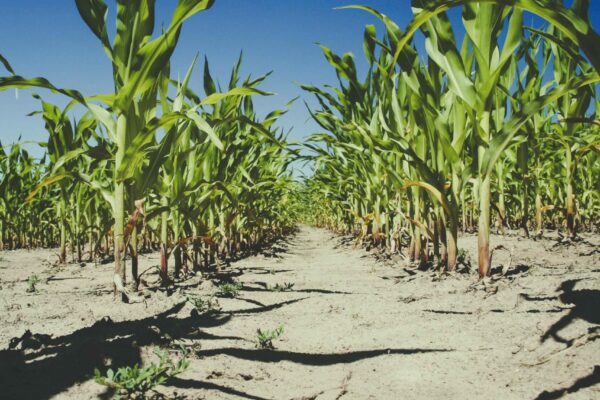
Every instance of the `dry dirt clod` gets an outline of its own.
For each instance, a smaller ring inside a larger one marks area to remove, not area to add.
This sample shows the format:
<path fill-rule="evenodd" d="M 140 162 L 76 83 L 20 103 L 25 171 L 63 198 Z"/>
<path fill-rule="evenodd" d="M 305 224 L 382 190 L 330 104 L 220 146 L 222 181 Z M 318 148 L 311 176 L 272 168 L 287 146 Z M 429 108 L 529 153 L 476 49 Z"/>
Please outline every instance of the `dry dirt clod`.
<path fill-rule="evenodd" d="M 239 373 L 238 376 L 242 378 L 243 380 L 248 381 L 254 379 L 254 376 L 250 374 Z"/>
<path fill-rule="evenodd" d="M 210 379 L 216 379 L 221 378 L 224 374 L 223 372 L 219 371 L 213 370 L 206 376 L 206 379 L 212 380 Z"/>

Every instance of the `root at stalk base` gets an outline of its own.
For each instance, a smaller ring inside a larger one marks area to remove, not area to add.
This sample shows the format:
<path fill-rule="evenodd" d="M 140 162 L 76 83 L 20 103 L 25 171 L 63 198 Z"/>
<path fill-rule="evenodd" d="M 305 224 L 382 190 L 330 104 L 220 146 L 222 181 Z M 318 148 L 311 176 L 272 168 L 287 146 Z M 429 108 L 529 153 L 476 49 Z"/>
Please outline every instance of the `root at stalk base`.
<path fill-rule="evenodd" d="M 121 296 L 121 301 L 125 303 L 131 304 L 136 303 L 140 303 L 144 301 L 144 298 L 134 294 L 131 294 L 127 288 L 124 285 L 119 275 L 115 274 L 113 280 L 115 295 L 120 292 Z"/>

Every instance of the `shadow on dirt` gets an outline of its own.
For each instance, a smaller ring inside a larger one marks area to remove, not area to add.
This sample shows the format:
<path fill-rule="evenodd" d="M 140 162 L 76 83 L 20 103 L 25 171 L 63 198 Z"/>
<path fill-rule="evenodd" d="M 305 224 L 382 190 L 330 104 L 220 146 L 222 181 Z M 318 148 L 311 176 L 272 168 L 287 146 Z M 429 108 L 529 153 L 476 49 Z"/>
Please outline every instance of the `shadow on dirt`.
<path fill-rule="evenodd" d="M 274 275 L 280 273 L 292 272 L 293 270 L 284 269 L 274 270 L 276 269 L 258 268 L 239 268 L 235 269 L 226 269 L 219 271 L 212 271 L 204 274 L 204 278 L 212 280 L 214 284 L 223 283 L 231 283 L 235 282 L 235 278 L 242 276 L 242 275 L 250 273 L 258 275 Z"/>
<path fill-rule="evenodd" d="M 241 309 L 225 312 L 228 314 L 237 314 L 235 315 L 244 314 L 252 314 L 266 312 L 274 310 L 282 307 L 288 305 L 307 299 L 309 297 L 305 297 L 286 301 L 277 303 L 270 305 L 246 309 Z"/>
<path fill-rule="evenodd" d="M 334 291 L 325 289 L 285 289 L 278 292 L 285 293 L 309 293 L 332 294 L 347 294 L 345 295 L 356 294 L 351 292 L 338 291 Z M 276 292 L 278 291 L 269 288 L 266 282 L 252 282 L 260 288 L 244 285 L 240 291 L 255 292 Z"/>
<path fill-rule="evenodd" d="M 21 337 L 11 339 L 8 349 L 0 351 L 0 382 L 3 398 L 14 399 L 46 399 L 64 391 L 74 385 L 88 380 L 93 377 L 95 368 L 104 369 L 108 360 L 112 369 L 142 363 L 141 346 L 163 346 L 180 339 L 197 340 L 213 340 L 244 339 L 232 336 L 219 336 L 203 332 L 202 328 L 217 327 L 228 323 L 235 314 L 242 314 L 267 312 L 304 299 L 297 299 L 246 310 L 240 310 L 223 313 L 198 314 L 195 310 L 187 317 L 176 316 L 185 307 L 185 302 L 179 303 L 162 313 L 143 319 L 132 321 L 114 322 L 107 317 L 88 327 L 80 329 L 68 335 L 54 337 L 44 334 L 33 334 L 28 331 Z M 206 387 L 243 397 L 241 392 L 209 383 L 200 383 Z M 109 398 L 112 393 L 108 392 L 102 396 Z M 258 398 L 250 396 L 246 398 Z"/>
<path fill-rule="evenodd" d="M 531 266 L 524 264 L 519 264 L 510 268 L 508 271 L 504 272 L 504 266 L 501 265 L 496 267 L 492 268 L 491 275 L 493 276 L 502 275 L 505 277 L 515 277 L 527 273 L 531 268 Z"/>
<path fill-rule="evenodd" d="M 569 346 L 573 344 L 573 339 L 566 339 L 560 336 L 559 332 L 577 319 L 581 319 L 591 324 L 600 325 L 600 314 L 598 311 L 600 308 L 600 290 L 586 289 L 574 290 L 575 285 L 581 280 L 565 280 L 560 286 L 558 290 L 563 292 L 556 296 L 542 296 L 538 297 L 523 295 L 521 297 L 528 301 L 547 301 L 558 300 L 566 305 L 574 305 L 569 310 L 567 314 L 563 316 L 557 321 L 545 332 L 541 338 L 541 342 L 544 342 L 551 337 L 558 342 L 567 344 Z"/>
<path fill-rule="evenodd" d="M 260 267 L 250 267 L 248 268 L 244 268 L 243 271 L 244 273 L 251 272 L 252 274 L 261 275 L 268 275 L 266 274 L 274 275 L 278 273 L 292 272 L 295 270 L 289 269 L 277 269 L 279 270 Z"/>
<path fill-rule="evenodd" d="M 229 387 L 220 385 L 210 382 L 193 380 L 189 379 L 183 379 L 176 377 L 169 379 L 169 386 L 177 388 L 186 389 L 195 389 L 214 390 L 240 398 L 254 400 L 269 400 L 266 398 L 249 394 Z"/>
<path fill-rule="evenodd" d="M 262 362 L 268 363 L 273 362 L 287 361 L 299 364 L 315 366 L 327 366 L 337 364 L 347 364 L 366 359 L 388 355 L 406 355 L 435 352 L 449 352 L 454 350 L 448 349 L 424 349 L 420 348 L 408 349 L 381 349 L 349 352 L 345 353 L 331 353 L 327 354 L 313 353 L 304 353 L 285 351 L 262 349 L 219 348 L 218 349 L 202 350 L 195 353 L 200 357 L 210 357 L 224 355 L 244 360 Z"/>
<path fill-rule="evenodd" d="M 243 249 L 239 249 L 233 252 L 228 254 L 224 258 L 219 258 L 218 262 L 214 261 L 211 264 L 204 272 L 209 274 L 214 273 L 219 273 L 221 268 L 226 268 L 230 267 L 232 263 L 253 256 L 261 255 L 266 258 L 282 259 L 284 254 L 291 254 L 289 247 L 293 245 L 293 241 L 299 231 L 298 226 L 281 234 L 264 238 L 261 242 Z"/>
<path fill-rule="evenodd" d="M 257 255 L 259 254 L 264 257 L 269 258 L 282 259 L 284 254 L 290 253 L 290 247 L 292 244 L 292 240 L 299 230 L 297 228 L 291 235 L 280 237 L 275 240 L 271 240 L 257 248 L 253 255 Z"/>
<path fill-rule="evenodd" d="M 473 313 L 474 312 L 469 311 L 465 311 L 445 310 L 439 310 L 429 309 L 425 309 L 424 312 L 426 312 L 438 314 L 457 315 L 472 315 Z"/>
<path fill-rule="evenodd" d="M 535 400 L 552 400 L 561 398 L 567 394 L 576 392 L 580 390 L 600 383 L 600 365 L 596 365 L 593 370 L 592 373 L 583 377 L 578 379 L 574 384 L 566 388 L 563 388 L 552 391 L 545 391 L 541 393 L 537 396 Z"/>
<path fill-rule="evenodd" d="M 347 235 L 337 238 L 338 244 L 334 246 L 334 249 L 341 249 L 346 248 L 352 246 L 354 246 L 356 242 L 356 237 L 352 235 Z"/>
<path fill-rule="evenodd" d="M 260 252 L 261 255 L 267 258 L 283 259 L 283 254 L 285 254 L 289 253 L 289 249 L 287 245 L 285 246 L 273 245 L 263 249 Z"/>

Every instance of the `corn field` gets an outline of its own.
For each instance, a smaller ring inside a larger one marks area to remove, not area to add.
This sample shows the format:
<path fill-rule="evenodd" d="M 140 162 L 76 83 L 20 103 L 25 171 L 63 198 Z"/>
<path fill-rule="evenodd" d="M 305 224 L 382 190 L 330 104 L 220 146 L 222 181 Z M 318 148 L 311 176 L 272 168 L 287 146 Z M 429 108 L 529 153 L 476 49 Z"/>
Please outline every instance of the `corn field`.
<path fill-rule="evenodd" d="M 38 75 L 24 76 L 0 46 L 0 92 L 22 91 L 38 105 L 27 116 L 44 124 L 44 140 L 33 145 L 14 133 L 0 145 L 0 270 L 19 277 L 11 282 L 0 275 L 0 296 L 6 304 L 7 318 L 0 325 L 0 341 L 22 326 L 27 330 L 0 352 L 0 376 L 12 376 L 2 365 L 18 365 L 15 381 L 26 382 L 47 373 L 47 382 L 36 386 L 37 398 L 49 398 L 79 384 L 73 398 L 86 395 L 91 379 L 119 398 L 188 398 L 154 389 L 171 383 L 188 394 L 223 394 L 224 398 L 265 398 L 245 393 L 261 387 L 272 398 L 313 398 L 335 390 L 338 399 L 350 392 L 357 398 L 508 398 L 554 399 L 600 383 L 600 367 L 564 388 L 549 393 L 543 378 L 563 383 L 577 378 L 563 366 L 590 364 L 599 344 L 597 270 L 600 204 L 600 35 L 594 28 L 590 0 L 399 0 L 409 22 L 404 24 L 368 5 L 344 5 L 331 13 L 354 13 L 372 21 L 363 28 L 362 53 L 340 52 L 318 43 L 318 53 L 334 84 L 297 83 L 301 97 L 264 111 L 265 99 L 280 98 L 267 89 L 272 74 L 245 75 L 246 59 L 241 54 L 222 81 L 207 53 L 186 54 L 186 73 L 180 75 L 172 64 L 184 28 L 211 18 L 216 0 L 177 0 L 162 27 L 155 0 L 74 0 L 76 11 L 111 69 L 109 93 L 90 93 L 50 82 L 40 62 Z M 21 324 L 28 308 L 40 306 L 39 319 L 77 318 L 40 335 Z M 297 134 L 282 121 L 299 107 L 315 129 Z M 417 361 L 352 370 L 352 364 L 380 356 L 389 361 L 398 356 Z M 206 380 L 228 379 L 227 385 L 179 378 L 192 365 L 188 374 L 208 373 Z M 404 371 L 367 389 L 353 382 L 386 378 L 380 371 Z M 26 282 L 23 304 L 11 304 L 8 293 Z M 45 356 L 46 348 L 56 353 L 41 366 L 25 359 Z M 53 293 L 53 306 L 33 302 L 44 293 Z M 26 398 L 22 388 L 9 388 L 7 398 Z M 86 282 L 58 291 L 70 279 L 90 279 Z M 250 362 L 271 363 L 277 368 L 249 368 Z M 488 392 L 492 385 L 494 375 L 503 386 Z M 200 347 L 199 341 L 212 340 L 215 346 Z M 501 250 L 510 253 L 509 261 L 497 256 Z M 228 356 L 248 363 L 223 362 Z M 150 270 L 157 280 L 141 279 Z M 311 388 L 316 393 L 290 393 Z M 436 376 L 439 359 L 444 373 Z"/>
<path fill-rule="evenodd" d="M 176 82 L 169 75 L 169 58 L 173 51 L 183 22 L 194 14 L 211 7 L 213 1 L 181 1 L 175 10 L 171 24 L 158 38 L 150 39 L 154 28 L 154 1 L 118 2 L 117 33 L 111 45 L 106 30 L 107 5 L 97 1 L 77 1 L 77 8 L 82 18 L 99 40 L 113 66 L 115 91 L 112 95 L 85 97 L 75 90 L 57 88 L 43 78 L 27 79 L 15 74 L 5 59 L 5 67 L 14 74 L 1 79 L 1 88 L 42 88 L 63 94 L 73 100 L 64 110 L 40 98 L 40 113 L 48 133 L 45 157 L 35 161 L 17 144 L 2 152 L 2 233 L 0 246 L 9 249 L 24 247 L 59 246 L 59 263 L 67 262 L 67 244 L 77 262 L 112 253 L 115 261 L 114 289 L 126 294 L 124 257 L 130 256 L 133 288 L 137 289 L 137 252 L 159 248 L 161 253 L 161 273 L 164 285 L 169 283 L 169 258 L 173 260 L 175 277 L 184 269 L 198 269 L 226 256 L 257 245 L 274 236 L 286 234 L 294 225 L 294 209 L 289 205 L 295 184 L 288 169 L 292 156 L 283 133 L 272 126 L 286 110 L 274 110 L 261 120 L 254 113 L 252 97 L 271 95 L 258 88 L 267 76 L 240 78 L 241 59 L 235 64 L 225 91 L 218 91 L 206 60 L 204 64 L 204 98 L 187 85 L 196 62 L 194 58 L 185 79 Z M 76 104 L 86 106 L 87 112 L 80 120 L 70 121 L 68 111 Z"/>
<path fill-rule="evenodd" d="M 364 51 L 370 67 L 365 77 L 359 77 L 352 54 L 340 56 L 323 46 L 324 55 L 336 72 L 341 85 L 330 89 L 305 85 L 303 89 L 315 95 L 321 107 L 311 113 L 325 133 L 314 134 L 307 140 L 316 173 L 307 181 L 307 188 L 315 199 L 310 218 L 314 223 L 340 231 L 356 232 L 360 243 L 367 240 L 396 252 L 405 250 L 409 258 L 420 264 L 430 262 L 451 272 L 457 267 L 457 233 L 478 231 L 480 277 L 489 276 L 491 259 L 489 234 L 492 225 L 499 230 L 522 228 L 524 236 L 541 235 L 547 226 L 566 230 L 569 239 L 577 238 L 577 229 L 598 230 L 599 210 L 599 102 L 597 94 L 598 70 L 578 52 L 599 48 L 600 38 L 587 26 L 586 1 L 576 1 L 571 9 L 558 7 L 559 12 L 544 12 L 541 1 L 512 1 L 513 9 L 498 2 L 439 2 L 414 1 L 415 17 L 405 34 L 393 21 L 372 8 L 351 5 L 372 14 L 383 22 L 387 31 L 379 38 L 373 25 L 365 27 Z M 460 44 L 443 9 L 464 3 L 462 19 L 466 33 Z M 556 24 L 542 31 L 523 25 L 523 10 L 530 10 Z M 425 37 L 426 55 L 418 55 L 410 36 L 418 29 Z M 597 54 L 588 52 L 591 62 Z M 557 2 L 545 2 L 555 8 Z"/>
<path fill-rule="evenodd" d="M 600 39 L 587 24 L 586 0 L 550 14 L 540 8 L 541 1 L 511 1 L 510 6 L 486 2 L 414 2 L 415 18 L 405 33 L 390 18 L 367 6 L 347 6 L 364 10 L 383 22 L 386 31 L 379 37 L 373 24 L 366 27 L 363 48 L 370 70 L 360 78 L 352 54 L 337 55 L 323 45 L 322 51 L 339 78 L 339 87 L 325 88 L 302 85 L 322 106 L 309 112 L 325 132 L 311 135 L 304 146 L 316 172 L 303 184 L 311 196 L 306 220 L 339 231 L 356 232 L 359 242 L 369 240 L 394 252 L 406 251 L 410 259 L 422 264 L 430 261 L 452 272 L 457 265 L 457 232 L 479 232 L 479 276 L 490 274 L 490 229 L 522 228 L 524 235 L 541 235 L 546 227 L 565 228 L 569 238 L 576 239 L 577 229 L 597 230 L 600 210 L 599 180 L 598 60 L 594 50 Z M 169 60 L 184 20 L 212 6 L 212 1 L 180 2 L 166 31 L 153 40 L 154 2 L 118 3 L 117 33 L 111 45 L 106 29 L 106 6 L 102 2 L 76 1 L 81 17 L 97 37 L 113 66 L 115 94 L 85 97 L 74 89 L 59 89 L 43 78 L 21 78 L 3 58 L 10 75 L 0 81 L 1 88 L 41 88 L 64 94 L 73 101 L 63 110 L 39 97 L 40 111 L 49 135 L 44 158 L 35 161 L 17 144 L 2 150 L 2 248 L 59 246 L 59 261 L 65 263 L 67 243 L 77 261 L 112 252 L 115 260 L 115 287 L 122 292 L 125 276 L 123 257 L 129 254 L 135 283 L 137 252 L 160 248 L 163 280 L 168 283 L 168 260 L 172 254 L 176 275 L 191 262 L 193 268 L 290 230 L 297 218 L 291 206 L 297 190 L 288 166 L 300 153 L 289 146 L 283 133 L 272 126 L 286 110 L 274 110 L 263 120 L 256 118 L 251 97 L 270 95 L 258 88 L 267 76 L 239 78 L 240 59 L 233 69 L 225 91 L 218 91 L 205 59 L 203 99 L 187 83 L 197 61 L 193 60 L 187 75 L 180 83 L 169 76 Z M 459 44 L 444 10 L 464 3 L 462 19 L 466 34 Z M 544 31 L 523 25 L 523 11 L 537 12 L 551 23 Z M 425 37 L 426 54 L 418 54 L 411 37 L 419 30 Z M 70 121 L 68 111 L 77 103 L 89 111 L 79 120 Z"/>

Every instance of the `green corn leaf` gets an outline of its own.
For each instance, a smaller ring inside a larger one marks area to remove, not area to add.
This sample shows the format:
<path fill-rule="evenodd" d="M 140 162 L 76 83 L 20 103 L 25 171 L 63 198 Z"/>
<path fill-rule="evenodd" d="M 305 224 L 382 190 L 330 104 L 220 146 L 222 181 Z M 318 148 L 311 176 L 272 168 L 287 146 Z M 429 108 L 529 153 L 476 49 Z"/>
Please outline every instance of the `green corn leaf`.
<path fill-rule="evenodd" d="M 80 15 L 84 21 L 97 38 L 100 40 L 105 51 L 109 58 L 112 59 L 112 49 L 108 37 L 106 23 L 106 17 L 108 12 L 108 8 L 103 0 L 76 0 L 75 2 Z"/>
<path fill-rule="evenodd" d="M 12 74 L 15 75 L 15 73 L 12 67 L 6 58 L 4 57 L 0 54 L 0 63 L 2 63 L 7 70 Z"/>
<path fill-rule="evenodd" d="M 600 80 L 599 74 L 592 74 L 589 76 L 583 76 L 573 80 L 565 84 L 558 86 L 545 95 L 536 100 L 529 103 L 519 112 L 507 122 L 502 130 L 491 142 L 489 148 L 485 153 L 480 171 L 483 176 L 488 175 L 492 173 L 496 162 L 500 157 L 504 151 L 511 143 L 514 137 L 519 133 L 521 126 L 527 122 L 532 116 L 548 105 L 554 102 L 559 98 L 572 91 L 587 86 L 597 84 Z"/>

